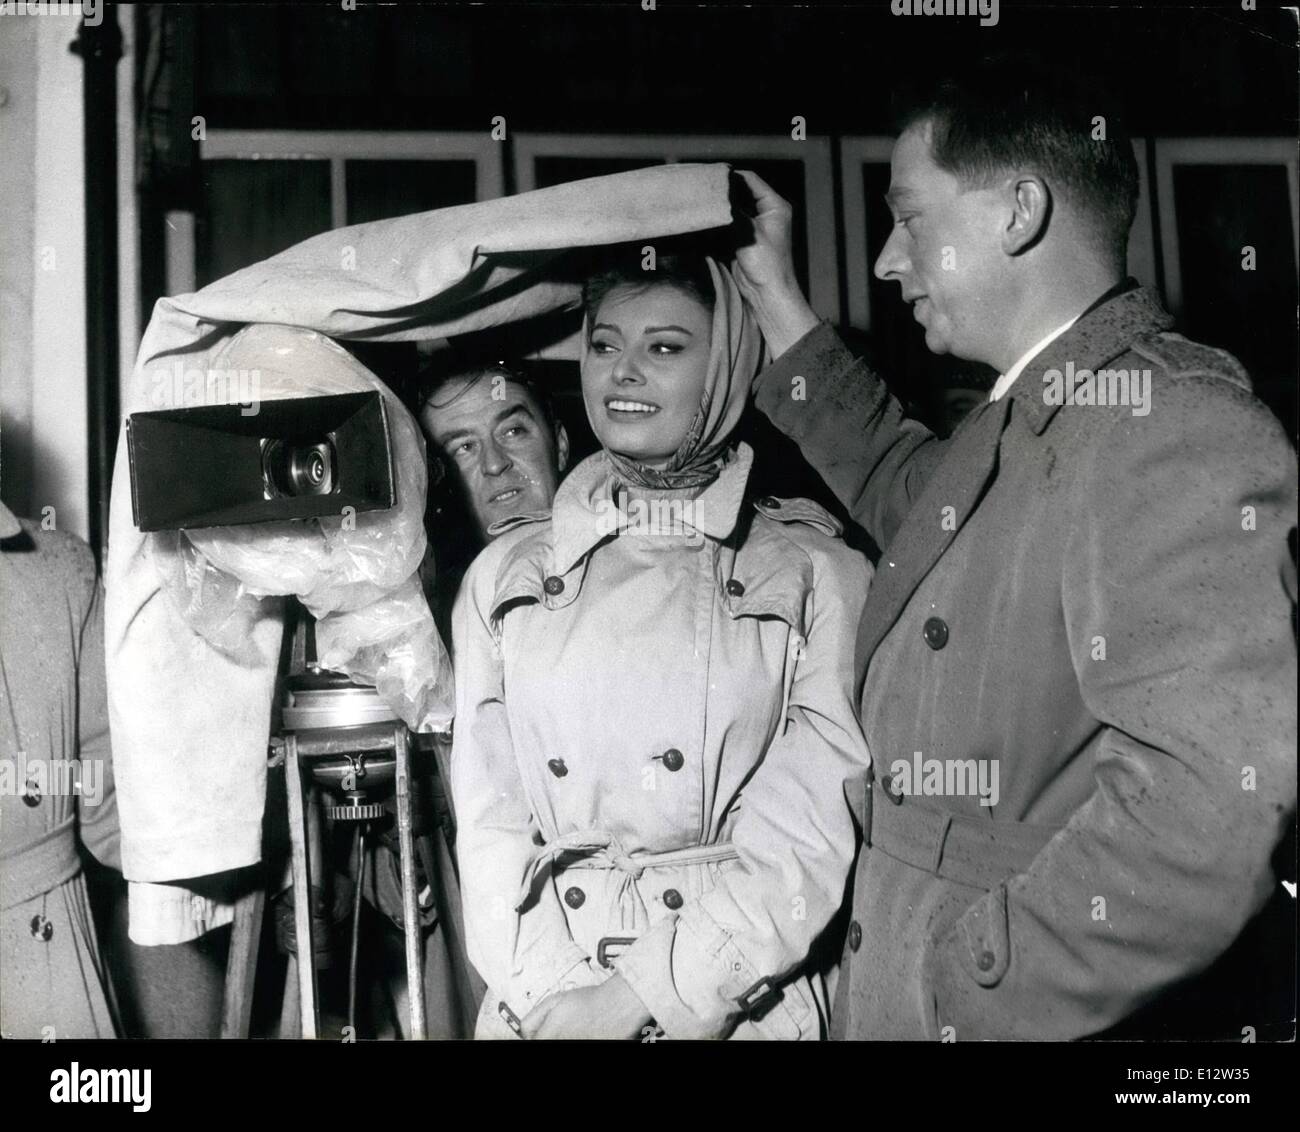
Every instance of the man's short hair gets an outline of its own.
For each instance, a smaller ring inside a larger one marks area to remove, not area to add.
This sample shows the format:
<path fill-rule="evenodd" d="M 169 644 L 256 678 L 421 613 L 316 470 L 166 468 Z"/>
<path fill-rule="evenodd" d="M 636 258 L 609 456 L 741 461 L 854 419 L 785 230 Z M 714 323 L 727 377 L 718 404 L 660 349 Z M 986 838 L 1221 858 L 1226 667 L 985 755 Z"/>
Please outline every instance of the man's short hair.
<path fill-rule="evenodd" d="M 1138 169 L 1120 110 L 1102 93 L 1107 84 L 1093 71 L 1082 80 L 1064 65 L 1049 66 L 1022 56 L 1001 55 L 984 58 L 942 79 L 931 89 L 909 99 L 898 119 L 899 130 L 925 120 L 932 124 L 931 149 L 934 162 L 969 185 L 984 185 L 1013 168 L 1037 172 L 1095 219 L 1098 236 L 1107 252 L 1123 260 L 1138 198 Z"/>
<path fill-rule="evenodd" d="M 419 411 L 422 415 L 426 408 L 438 408 L 453 403 L 461 394 L 481 381 L 490 381 L 499 376 L 526 390 L 542 417 L 546 427 L 553 433 L 559 420 L 548 386 L 530 373 L 525 363 L 505 360 L 483 361 L 456 358 L 449 364 L 428 367 L 421 375 L 419 402 Z M 452 391 L 452 387 L 463 383 L 463 388 Z"/>

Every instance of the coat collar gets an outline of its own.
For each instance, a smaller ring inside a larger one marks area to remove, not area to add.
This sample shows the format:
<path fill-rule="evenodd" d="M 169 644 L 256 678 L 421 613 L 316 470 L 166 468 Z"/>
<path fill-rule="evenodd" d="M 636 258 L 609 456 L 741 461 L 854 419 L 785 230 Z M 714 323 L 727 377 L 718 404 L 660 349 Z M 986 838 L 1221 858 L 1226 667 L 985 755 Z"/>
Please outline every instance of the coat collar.
<path fill-rule="evenodd" d="M 1043 374 L 1052 369 L 1064 371 L 1067 363 L 1073 363 L 1075 371 L 1096 370 L 1129 350 L 1133 341 L 1145 334 L 1169 329 L 1174 321 L 1163 307 L 1155 292 L 1148 288 L 1135 287 L 1100 301 L 1087 311 L 1065 332 L 1028 363 L 1006 396 L 1017 401 L 1018 408 L 1035 434 L 1042 434 L 1061 405 L 1047 403 L 1043 395 Z"/>
<path fill-rule="evenodd" d="M 554 499 L 551 516 L 554 572 L 563 575 L 605 538 L 619 530 L 620 511 L 617 493 L 625 509 L 629 499 L 681 499 L 692 503 L 685 511 L 691 527 L 715 541 L 725 540 L 735 527 L 754 455 L 748 445 L 741 443 L 727 456 L 718 477 L 704 488 L 655 491 L 620 491 L 616 476 L 603 451 L 596 453 L 579 464 L 563 482 Z"/>

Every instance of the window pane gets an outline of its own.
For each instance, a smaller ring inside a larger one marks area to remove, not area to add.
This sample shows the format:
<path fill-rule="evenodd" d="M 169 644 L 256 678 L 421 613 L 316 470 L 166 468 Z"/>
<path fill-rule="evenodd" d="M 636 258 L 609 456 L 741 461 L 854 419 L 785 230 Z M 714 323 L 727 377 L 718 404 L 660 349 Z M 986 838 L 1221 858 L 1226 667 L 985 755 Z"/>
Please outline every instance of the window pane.
<path fill-rule="evenodd" d="M 200 287 L 241 268 L 264 259 L 330 227 L 330 179 L 328 162 L 305 160 L 214 160 L 203 162 L 202 204 L 196 234 L 196 278 Z"/>
<path fill-rule="evenodd" d="M 348 160 L 345 164 L 347 224 L 354 224 L 474 202 L 477 198 L 477 174 L 475 161 L 467 160 Z"/>

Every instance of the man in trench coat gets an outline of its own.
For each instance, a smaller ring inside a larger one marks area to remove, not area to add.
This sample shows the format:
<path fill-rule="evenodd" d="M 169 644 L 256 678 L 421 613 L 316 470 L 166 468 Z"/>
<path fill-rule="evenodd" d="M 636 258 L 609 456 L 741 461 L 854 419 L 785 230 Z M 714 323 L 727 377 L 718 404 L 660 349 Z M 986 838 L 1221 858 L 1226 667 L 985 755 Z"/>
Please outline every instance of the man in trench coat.
<path fill-rule="evenodd" d="M 789 206 L 753 174 L 742 174 L 754 198 L 752 241 L 737 253 L 737 275 L 777 361 L 756 379 L 757 404 L 795 441 L 883 552 L 857 635 L 859 708 L 874 771 L 860 808 L 865 834 L 831 1030 L 849 1038 L 1079 1038 L 1149 1019 L 1135 1034 L 1183 1037 L 1196 1023 L 1160 1028 L 1152 1011 L 1220 959 L 1279 888 L 1269 857 L 1294 819 L 1296 730 L 1295 569 L 1287 543 L 1296 522 L 1297 465 L 1291 445 L 1233 357 L 1177 335 L 1155 295 L 1125 279 L 1124 249 L 1138 189 L 1130 144 L 1112 115 L 1098 141 L 1095 98 L 1079 100 L 1056 79 L 994 64 L 946 84 L 906 122 L 893 153 L 889 202 L 896 223 L 874 272 L 899 284 L 933 351 L 989 363 L 1002 374 L 991 395 L 946 442 L 906 418 L 885 387 L 810 310 L 793 278 Z M 1267 1021 L 1247 1008 L 1228 1020 L 1237 1039 Z"/>

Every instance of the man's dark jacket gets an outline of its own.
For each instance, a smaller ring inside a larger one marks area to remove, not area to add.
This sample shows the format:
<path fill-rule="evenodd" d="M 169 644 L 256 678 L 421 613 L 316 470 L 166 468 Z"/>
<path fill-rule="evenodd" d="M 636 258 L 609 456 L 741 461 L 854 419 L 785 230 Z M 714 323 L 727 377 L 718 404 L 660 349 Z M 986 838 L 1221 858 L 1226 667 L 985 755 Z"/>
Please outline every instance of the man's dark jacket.
<path fill-rule="evenodd" d="M 1216 961 L 1279 888 L 1269 859 L 1293 816 L 1296 798 L 1296 653 L 1292 622 L 1296 577 L 1287 539 L 1296 522 L 1297 467 L 1289 442 L 1233 357 L 1168 332 L 1172 321 L 1149 291 L 1137 288 L 1100 303 L 1029 363 L 1007 395 L 978 409 L 947 442 L 906 418 L 881 381 L 823 324 L 759 376 L 757 404 L 794 440 L 883 553 L 858 632 L 860 712 L 876 779 L 859 804 L 867 839 L 854 879 L 852 916 L 833 1020 L 835 1033 L 854 1038 L 1078 1038 L 1111 1028 Z M 1083 370 L 1150 371 L 1150 412 L 1129 404 L 1054 404 L 1047 376 Z M 981 805 L 973 769 L 997 762 L 997 805 Z M 913 781 L 912 768 L 933 766 L 941 773 Z"/>

